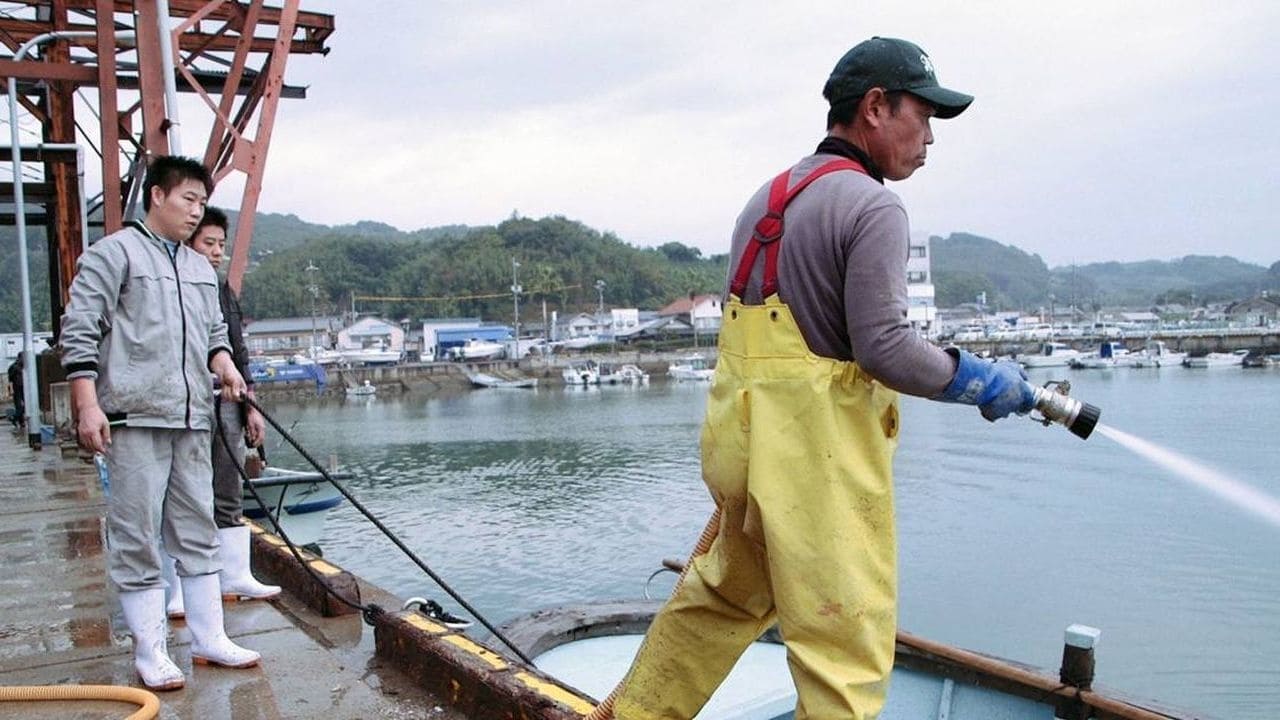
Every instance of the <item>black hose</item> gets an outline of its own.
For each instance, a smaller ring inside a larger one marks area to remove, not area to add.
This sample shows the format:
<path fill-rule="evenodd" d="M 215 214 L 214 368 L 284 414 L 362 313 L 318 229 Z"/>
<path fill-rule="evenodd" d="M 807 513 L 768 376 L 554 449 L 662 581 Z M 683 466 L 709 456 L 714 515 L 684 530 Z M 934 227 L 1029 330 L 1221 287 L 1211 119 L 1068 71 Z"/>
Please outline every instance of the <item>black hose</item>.
<path fill-rule="evenodd" d="M 270 415 L 254 399 L 246 397 L 244 402 L 261 413 L 265 420 L 309 463 L 330 483 L 362 514 L 404 553 L 443 590 L 463 608 L 528 665 L 534 666 L 534 662 L 471 605 L 442 578 L 428 566 L 389 529 L 357 500 L 343 484 L 334 479 L 324 467 L 319 463 Z M 322 586 L 349 606 L 358 608 L 365 612 L 365 620 L 373 625 L 370 615 L 383 611 L 376 605 L 363 606 L 356 605 L 338 595 L 321 581 Z M 265 505 L 250 482 L 242 466 L 232 458 L 245 484 L 250 488 L 255 500 L 265 509 Z M 275 518 L 271 518 L 272 524 L 298 560 L 303 562 L 297 550 L 284 534 Z M 219 427 L 227 454 L 231 452 L 219 417 Z M 303 561 L 304 567 L 319 581 L 317 574 Z"/>

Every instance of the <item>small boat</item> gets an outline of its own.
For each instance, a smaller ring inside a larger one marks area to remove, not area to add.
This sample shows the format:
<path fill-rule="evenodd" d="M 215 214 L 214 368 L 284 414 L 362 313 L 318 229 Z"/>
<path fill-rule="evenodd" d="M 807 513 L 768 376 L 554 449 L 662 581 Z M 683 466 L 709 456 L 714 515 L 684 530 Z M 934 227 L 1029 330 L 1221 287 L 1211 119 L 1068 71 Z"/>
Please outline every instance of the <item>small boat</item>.
<path fill-rule="evenodd" d="M 494 359 L 503 355 L 507 349 L 503 343 L 484 340 L 477 338 L 470 338 L 463 345 L 450 348 L 448 352 L 451 358 L 456 361 L 470 361 Z"/>
<path fill-rule="evenodd" d="M 247 487 L 243 491 L 243 516 L 255 521 L 266 530 L 274 533 L 274 526 L 266 517 L 268 513 L 281 524 L 290 541 L 299 546 L 316 546 L 323 536 L 326 513 L 344 500 L 339 490 L 325 479 L 320 473 L 289 470 L 267 466 L 259 477 L 249 481 L 262 499 L 261 505 Z M 337 480 L 349 480 L 353 476 L 349 473 L 331 472 L 330 476 Z"/>
<path fill-rule="evenodd" d="M 671 363 L 668 369 L 668 376 L 677 381 L 710 381 L 714 375 L 714 369 L 709 366 L 705 358 L 701 355 L 691 355 Z"/>
<path fill-rule="evenodd" d="M 598 381 L 602 385 L 641 384 L 649 382 L 649 375 L 633 364 L 626 364 L 619 366 L 615 366 L 608 364 L 601 364 L 599 368 Z"/>
<path fill-rule="evenodd" d="M 1258 352 L 1252 352 L 1243 358 L 1242 363 L 1244 367 L 1253 368 L 1260 368 L 1271 367 L 1275 365 L 1276 361 L 1274 357 Z"/>
<path fill-rule="evenodd" d="M 1242 366 L 1245 357 L 1249 352 L 1246 348 L 1229 353 L 1211 352 L 1201 357 L 1188 357 L 1184 359 L 1183 366 L 1189 368 L 1210 368 Z"/>
<path fill-rule="evenodd" d="M 317 347 L 310 348 L 309 357 L 313 362 L 322 365 L 330 365 L 342 362 L 344 358 L 342 353 L 336 350 L 325 349 Z"/>
<path fill-rule="evenodd" d="M 586 386 L 599 384 L 600 379 L 598 366 L 593 360 L 572 362 L 562 370 L 562 377 L 567 386 Z"/>
<path fill-rule="evenodd" d="M 971 720 L 998 718 L 1048 720 L 1054 717 L 1103 717 L 1113 720 L 1191 720 L 1199 716 L 1097 690 L 1081 690 L 1060 680 L 1057 670 L 1051 673 L 1022 664 L 957 648 L 898 631 L 894 667 L 886 703 L 878 720 L 919 720 L 926 717 Z M 500 627 L 501 633 L 535 661 L 539 670 L 602 701 L 625 674 L 660 603 L 656 601 L 617 601 L 581 604 L 538 611 L 513 619 Z M 775 627 L 746 649 L 726 679 L 697 716 L 698 720 L 780 720 L 791 718 L 798 700 L 788 667 L 786 650 Z M 1096 640 L 1099 631 L 1075 624 L 1067 629 L 1068 638 L 1076 645 Z"/>
<path fill-rule="evenodd" d="M 1072 359 L 1079 357 L 1083 354 L 1066 343 L 1049 341 L 1042 344 L 1039 352 L 1033 355 L 1029 355 L 1019 358 L 1019 362 L 1026 368 L 1067 367 Z"/>
<path fill-rule="evenodd" d="M 339 351 L 343 362 L 353 365 L 372 365 L 397 364 L 401 359 L 401 352 L 394 350 L 390 350 L 384 344 L 374 347 L 366 347 L 344 348 Z"/>
<path fill-rule="evenodd" d="M 1074 369 L 1110 369 L 1134 366 L 1134 358 L 1121 341 L 1104 341 L 1100 344 L 1098 352 L 1084 355 L 1071 359 L 1069 366 Z"/>
<path fill-rule="evenodd" d="M 1186 353 L 1171 351 L 1165 342 L 1153 340 L 1148 342 L 1143 350 L 1132 355 L 1132 367 L 1139 368 L 1156 367 L 1154 368 L 1180 365 L 1186 357 Z"/>
<path fill-rule="evenodd" d="M 484 388 L 534 388 L 537 384 L 537 378 L 518 378 L 512 379 L 479 372 L 471 372 L 466 374 L 473 386 Z"/>
<path fill-rule="evenodd" d="M 355 386 L 348 386 L 345 391 L 347 396 L 372 396 L 376 394 L 377 388 L 371 384 L 367 379 L 361 385 Z"/>

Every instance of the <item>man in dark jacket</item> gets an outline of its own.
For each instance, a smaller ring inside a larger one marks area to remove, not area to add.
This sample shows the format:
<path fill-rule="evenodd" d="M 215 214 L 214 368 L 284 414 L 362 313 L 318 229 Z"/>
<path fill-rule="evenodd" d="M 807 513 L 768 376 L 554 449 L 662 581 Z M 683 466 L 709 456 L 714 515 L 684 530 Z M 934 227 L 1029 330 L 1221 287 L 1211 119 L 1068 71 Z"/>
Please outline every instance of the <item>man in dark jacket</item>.
<path fill-rule="evenodd" d="M 242 521 L 242 480 L 239 469 L 243 467 L 248 445 L 257 446 L 262 442 L 265 425 L 262 415 L 247 403 L 218 401 L 216 405 L 212 447 L 214 515 L 219 537 L 219 556 L 222 566 L 219 576 L 223 598 L 270 599 L 280 594 L 281 587 L 259 583 L 250 572 L 250 530 Z M 243 338 L 243 317 L 238 298 L 224 277 L 219 283 L 219 302 L 227 328 L 234 364 L 247 383 L 247 397 L 254 397 L 253 382 L 249 372 L 249 354 Z M 207 259 L 216 272 L 221 265 L 225 253 L 229 223 L 225 212 L 208 206 L 199 227 L 186 244 Z M 183 616 L 182 593 L 174 592 L 170 596 L 167 612 L 172 617 Z M 173 566 L 171 558 L 165 558 L 167 579 L 174 583 L 182 582 L 170 570 Z"/>

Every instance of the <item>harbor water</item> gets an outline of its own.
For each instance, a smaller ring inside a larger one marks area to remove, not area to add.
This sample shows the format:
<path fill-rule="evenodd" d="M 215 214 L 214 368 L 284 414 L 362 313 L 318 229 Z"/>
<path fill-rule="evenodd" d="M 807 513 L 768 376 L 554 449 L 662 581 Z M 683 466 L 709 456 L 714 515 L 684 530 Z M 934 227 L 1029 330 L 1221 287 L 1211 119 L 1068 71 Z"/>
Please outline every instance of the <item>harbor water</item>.
<path fill-rule="evenodd" d="M 1062 629 L 1075 622 L 1101 627 L 1096 684 L 1225 719 L 1271 720 L 1280 706 L 1280 529 L 1098 435 L 1084 442 L 1057 426 L 1046 428 L 1022 418 L 987 424 L 974 409 L 904 397 L 901 442 L 896 462 L 901 628 L 937 640 L 1056 671 L 1061 655 Z M 582 389 L 478 390 L 445 397 L 399 397 L 268 404 L 269 410 L 318 458 L 335 452 L 344 468 L 355 473 L 352 492 L 471 603 L 494 623 L 537 608 L 589 599 L 637 598 L 662 558 L 687 556 L 712 508 L 699 477 L 697 444 L 707 385 L 655 382 L 648 386 Z M 1106 425 L 1175 451 L 1272 497 L 1279 497 L 1280 369 L 1175 369 L 1042 370 L 1031 379 L 1069 378 L 1073 395 L 1101 407 Z M 457 607 L 348 504 L 331 512 L 323 544 L 325 555 L 403 597 L 425 595 Z M 301 461 L 284 446 L 269 454 L 273 463 L 301 469 Z M 669 590 L 670 574 L 653 581 L 655 594 Z"/>

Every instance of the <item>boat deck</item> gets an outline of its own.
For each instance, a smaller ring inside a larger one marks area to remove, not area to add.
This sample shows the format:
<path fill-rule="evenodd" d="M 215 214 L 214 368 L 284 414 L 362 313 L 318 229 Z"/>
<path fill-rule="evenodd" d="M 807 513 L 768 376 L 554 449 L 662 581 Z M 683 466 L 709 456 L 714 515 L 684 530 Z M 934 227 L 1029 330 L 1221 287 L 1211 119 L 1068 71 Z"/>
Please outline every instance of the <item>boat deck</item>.
<path fill-rule="evenodd" d="M 94 467 L 72 456 L 63 459 L 56 444 L 37 452 L 27 449 L 24 436 L 0 431 L 0 601 L 0 686 L 86 684 L 137 686 L 129 636 L 106 576 L 102 520 L 105 504 Z M 181 621 L 171 624 L 170 654 L 187 675 L 186 689 L 159 694 L 162 718 L 388 718 L 450 720 L 467 718 L 374 655 L 374 632 L 357 615 L 323 618 L 286 592 L 280 601 L 225 604 L 227 630 L 233 639 L 263 654 L 262 666 L 248 670 L 229 670 L 200 666 L 192 670 L 187 629 Z M 96 718 L 127 715 L 127 704 L 96 702 L 0 702 L 0 718 Z M 397 601 L 374 587 L 361 583 L 362 597 L 391 607 Z"/>

